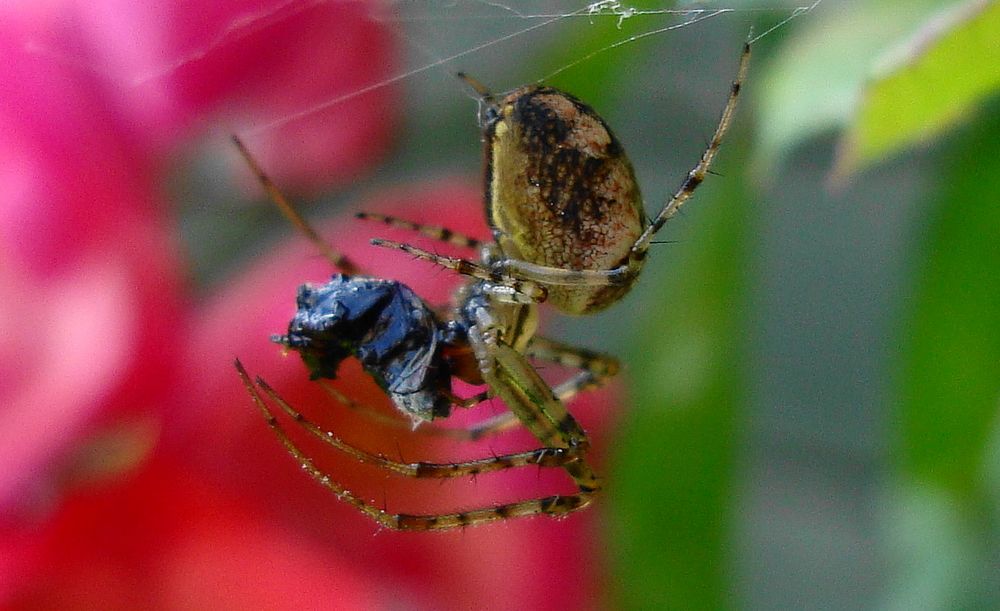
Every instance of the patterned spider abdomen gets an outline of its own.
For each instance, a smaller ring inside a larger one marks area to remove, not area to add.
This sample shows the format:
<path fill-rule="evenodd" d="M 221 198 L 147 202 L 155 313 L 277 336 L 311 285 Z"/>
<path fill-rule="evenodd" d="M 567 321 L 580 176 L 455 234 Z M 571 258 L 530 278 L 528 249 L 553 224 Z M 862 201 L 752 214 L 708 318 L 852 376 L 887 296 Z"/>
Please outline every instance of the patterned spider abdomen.
<path fill-rule="evenodd" d="M 396 281 L 364 277 L 352 277 L 336 274 L 327 284 L 320 286 L 303 285 L 298 289 L 296 314 L 290 323 L 287 335 L 273 335 L 272 340 L 299 352 L 313 379 L 334 378 L 340 363 L 347 357 L 356 357 L 367 372 L 385 391 L 400 410 L 415 420 L 428 420 L 449 415 L 450 402 L 445 391 L 450 391 L 450 371 L 439 344 L 444 328 L 439 319 L 409 287 Z"/>
<path fill-rule="evenodd" d="M 551 87 L 530 86 L 515 90 L 487 112 L 484 126 L 487 215 L 496 240 L 505 257 L 563 270 L 608 270 L 621 265 L 646 225 L 640 192 L 631 165 L 619 141 L 593 109 L 572 96 Z M 630 286 L 566 286 L 548 285 L 548 301 L 567 314 L 586 314 L 603 309 L 621 297 Z"/>

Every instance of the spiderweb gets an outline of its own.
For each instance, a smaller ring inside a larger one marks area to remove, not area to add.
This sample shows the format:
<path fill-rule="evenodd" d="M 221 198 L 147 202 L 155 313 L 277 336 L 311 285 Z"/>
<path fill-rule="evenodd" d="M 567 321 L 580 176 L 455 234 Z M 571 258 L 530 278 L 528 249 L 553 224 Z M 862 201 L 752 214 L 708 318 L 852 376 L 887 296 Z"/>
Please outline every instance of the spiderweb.
<path fill-rule="evenodd" d="M 402 81 L 420 78 L 430 71 L 451 76 L 459 65 L 488 65 L 500 62 L 516 62 L 525 49 L 538 48 L 569 30 L 613 24 L 619 36 L 597 36 L 575 42 L 579 47 L 568 61 L 531 77 L 531 82 L 542 82 L 606 53 L 610 53 L 647 38 L 730 16 L 749 23 L 758 20 L 764 25 L 759 32 L 748 30 L 748 40 L 755 43 L 817 7 L 823 0 L 814 0 L 810 3 L 776 2 L 761 7 L 748 2 L 742 7 L 717 7 L 692 5 L 687 8 L 638 8 L 620 0 L 600 0 L 587 4 L 563 1 L 541 2 L 474 0 L 455 0 L 435 2 L 397 2 L 374 9 L 373 16 L 380 21 L 397 24 L 411 51 L 405 68 L 380 81 L 331 98 L 257 126 L 254 131 L 265 131 L 334 106 L 371 91 Z M 274 13 L 268 12 L 233 27 L 234 34 L 242 28 L 260 28 Z"/>
<path fill-rule="evenodd" d="M 378 180 L 387 185 L 428 178 L 427 173 L 473 176 L 479 171 L 480 155 L 473 96 L 453 74 L 465 70 L 498 93 L 531 82 L 545 82 L 572 92 L 598 107 L 630 151 L 649 151 L 632 159 L 644 191 L 653 202 L 670 189 L 704 147 L 724 102 L 743 40 L 757 42 L 778 33 L 819 6 L 822 0 L 770 0 L 765 3 L 731 0 L 726 5 L 602 0 L 588 4 L 566 0 L 470 0 L 371 2 L 368 17 L 392 30 L 399 46 L 396 64 L 375 80 L 315 98 L 248 124 L 219 119 L 213 129 L 225 138 L 233 131 L 245 139 L 283 137 L 279 131 L 316 118 L 349 114 L 350 103 L 390 87 L 404 91 L 398 102 L 406 128 L 396 135 L 396 156 L 379 161 Z M 204 282 L 222 277 L 219 272 L 250 253 L 245 249 L 266 250 L 271 240 L 259 238 L 287 229 L 271 210 L 246 211 L 228 182 L 216 179 L 224 171 L 217 146 L 199 161 L 201 176 L 181 200 L 212 203 L 185 210 L 185 227 L 192 260 L 206 269 L 194 274 Z M 207 42 L 178 54 L 169 61 L 140 74 L 128 85 L 140 89 L 145 84 L 180 72 L 247 36 L 274 35 L 277 50 L 281 23 L 330 0 L 290 0 L 259 10 L 248 10 L 226 21 Z M 330 199 L 347 204 L 374 187 L 369 181 L 342 181 Z M 661 108 L 665 104 L 687 110 L 687 120 L 680 124 Z M 232 147 L 220 136 L 223 152 Z M 237 215 L 228 214 L 234 206 L 242 209 Z"/>

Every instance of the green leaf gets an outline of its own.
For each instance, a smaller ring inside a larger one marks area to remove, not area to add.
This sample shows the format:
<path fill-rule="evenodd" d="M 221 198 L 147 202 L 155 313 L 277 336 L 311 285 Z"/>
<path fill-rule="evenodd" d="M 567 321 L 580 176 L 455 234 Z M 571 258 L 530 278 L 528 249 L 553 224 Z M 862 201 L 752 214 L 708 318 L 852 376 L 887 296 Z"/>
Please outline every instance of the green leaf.
<path fill-rule="evenodd" d="M 901 381 L 901 455 L 905 472 L 968 498 L 981 496 L 980 471 L 1000 401 L 1000 213 L 997 198 L 1000 191 L 1000 121 L 991 116 L 959 149 L 945 175 L 945 187 L 937 200 L 934 215 L 930 218 L 910 317 L 903 330 L 903 367 Z"/>
<path fill-rule="evenodd" d="M 835 174 L 842 175 L 882 159 L 903 148 L 936 135 L 969 114 L 987 97 L 996 94 L 1000 86 L 1000 3 L 975 0 L 931 18 L 911 39 L 881 60 L 877 75 L 865 88 L 857 116 L 846 135 Z"/>
<path fill-rule="evenodd" d="M 933 203 L 916 269 L 915 283 L 900 330 L 899 407 L 891 422 L 896 423 L 896 515 L 889 517 L 890 565 L 893 569 L 890 608 L 911 608 L 914 601 L 924 608 L 995 608 L 995 547 L 998 536 L 997 458 L 1000 454 L 997 426 L 1000 407 L 1000 207 L 996 204 L 1000 186 L 1000 115 L 995 109 L 957 142 L 941 174 L 943 185 Z M 912 528 L 892 527 L 901 519 L 909 520 Z"/>
<path fill-rule="evenodd" d="M 825 3 L 788 26 L 789 37 L 778 52 L 749 84 L 759 105 L 758 149 L 755 163 L 762 171 L 771 172 L 794 147 L 807 139 L 844 127 L 853 116 L 863 84 L 871 72 L 872 59 L 891 46 L 892 42 L 916 28 L 932 10 L 938 10 L 943 3 L 939 0 L 916 0 L 904 3 L 883 0 L 863 3 L 863 7 L 853 3 Z M 771 38 L 766 38 L 758 44 L 766 48 Z"/>
<path fill-rule="evenodd" d="M 643 279 L 653 294 L 643 296 L 643 303 L 657 304 L 636 321 L 637 335 L 628 373 L 634 386 L 633 407 L 623 431 L 609 491 L 613 512 L 611 536 L 614 545 L 616 598 L 626 608 L 716 608 L 731 606 L 731 521 L 736 447 L 739 443 L 743 381 L 742 313 L 746 311 L 745 261 L 750 212 L 741 175 L 728 174 L 705 185 L 698 193 L 698 214 L 687 216 L 691 239 L 669 250 L 671 268 L 649 269 Z M 730 143 L 726 155 L 739 160 L 744 151 Z"/>

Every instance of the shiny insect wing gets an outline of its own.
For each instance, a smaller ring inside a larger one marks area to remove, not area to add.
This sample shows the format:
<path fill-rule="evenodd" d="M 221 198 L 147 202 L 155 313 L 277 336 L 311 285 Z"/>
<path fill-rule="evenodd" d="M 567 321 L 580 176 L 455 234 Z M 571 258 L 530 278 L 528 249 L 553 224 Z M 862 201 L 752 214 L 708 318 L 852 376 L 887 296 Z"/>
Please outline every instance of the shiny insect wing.
<path fill-rule="evenodd" d="M 592 108 L 572 96 L 551 87 L 531 86 L 517 89 L 486 110 L 484 126 L 486 199 L 488 218 L 503 257 L 566 270 L 605 270 L 621 265 L 646 226 L 641 196 L 631 165 L 620 142 Z M 584 314 L 601 310 L 617 300 L 630 287 L 618 286 L 548 286 L 548 302 L 566 313 Z"/>

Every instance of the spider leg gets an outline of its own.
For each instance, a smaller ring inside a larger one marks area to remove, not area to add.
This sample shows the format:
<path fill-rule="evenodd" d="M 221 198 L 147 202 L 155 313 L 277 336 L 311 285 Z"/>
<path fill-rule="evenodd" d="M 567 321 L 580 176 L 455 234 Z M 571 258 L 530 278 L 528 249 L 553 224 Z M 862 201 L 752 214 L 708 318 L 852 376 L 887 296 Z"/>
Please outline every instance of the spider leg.
<path fill-rule="evenodd" d="M 575 448 L 542 448 L 530 451 L 467 461 L 446 463 L 414 462 L 406 463 L 392 460 L 380 455 L 370 453 L 350 445 L 310 420 L 284 400 L 267 382 L 258 377 L 255 384 L 291 418 L 313 436 L 334 448 L 366 464 L 372 464 L 407 477 L 440 479 L 475 475 L 525 466 L 561 467 L 580 458 Z M 236 366 L 239 375 L 255 403 L 271 427 L 282 428 L 251 380 L 241 362 L 237 361 Z"/>
<path fill-rule="evenodd" d="M 270 427 L 275 433 L 286 450 L 314 480 L 385 528 L 396 530 L 439 530 L 469 526 L 516 517 L 540 514 L 559 515 L 580 509 L 590 502 L 589 497 L 581 499 L 581 495 L 553 496 L 446 514 L 417 515 L 400 513 L 392 514 L 361 498 L 335 481 L 318 467 L 292 440 L 271 411 L 239 360 L 235 360 L 235 366 L 243 384 Z M 449 478 L 530 465 L 565 467 L 580 460 L 578 451 L 574 448 L 545 448 L 529 452 L 460 463 L 399 463 L 354 448 L 319 428 L 296 411 L 259 377 L 257 383 L 263 391 L 297 422 L 318 439 L 362 461 L 389 469 L 402 475 L 419 478 Z"/>
<path fill-rule="evenodd" d="M 638 274 L 643 264 L 654 235 L 665 225 L 690 198 L 709 172 L 711 165 L 732 122 L 740 92 L 747 73 L 750 55 L 750 43 L 744 43 L 736 78 L 732 83 L 730 95 L 713 136 L 697 163 L 689 172 L 681 187 L 676 191 L 633 244 L 625 262 L 616 268 L 605 270 L 571 270 L 541 265 L 526 261 L 513 259 L 498 261 L 492 268 L 494 274 L 504 277 L 515 277 L 524 282 L 532 282 L 543 285 L 586 286 L 602 286 L 630 284 Z"/>
<path fill-rule="evenodd" d="M 692 195 L 697 187 L 702 183 L 721 145 L 723 139 L 731 124 L 736 108 L 740 92 L 748 70 L 751 48 L 749 41 L 744 43 L 736 76 L 732 83 L 729 97 L 713 136 L 697 164 L 689 172 L 684 182 L 668 201 L 633 245 L 629 257 L 628 268 L 640 266 L 646 255 L 652 238 Z"/>
<path fill-rule="evenodd" d="M 375 238 L 370 241 L 375 246 L 400 250 L 416 258 L 425 260 L 460 274 L 481 280 L 487 283 L 486 291 L 506 302 L 526 304 L 539 303 L 545 300 L 548 291 L 534 281 L 523 281 L 507 274 L 502 274 L 466 259 L 441 255 L 407 244 L 385 239 Z"/>
<path fill-rule="evenodd" d="M 442 226 L 425 225 L 391 216 L 374 213 L 360 212 L 355 215 L 357 219 L 379 222 L 390 227 L 415 231 L 435 240 L 466 248 L 480 249 L 484 247 L 484 242 L 464 235 Z"/>
<path fill-rule="evenodd" d="M 240 139 L 233 134 L 232 140 L 254 175 L 285 217 L 314 244 L 323 255 L 336 268 L 348 275 L 360 275 L 360 269 L 350 258 L 332 248 L 298 212 L 292 204 L 283 194 L 263 170 Z"/>
<path fill-rule="evenodd" d="M 476 354 L 483 377 L 487 384 L 506 404 L 528 430 L 546 447 L 579 448 L 583 454 L 589 447 L 589 440 L 582 428 L 549 386 L 527 360 L 525 356 L 500 340 L 498 330 L 490 327 L 488 321 L 483 326 L 475 325 L 469 330 L 469 340 Z M 555 515 L 577 510 L 590 504 L 594 495 L 601 487 L 601 481 L 582 457 L 582 459 L 562 465 L 578 487 L 578 494 L 556 497 L 564 500 L 551 507 L 537 507 L 535 513 Z"/>

